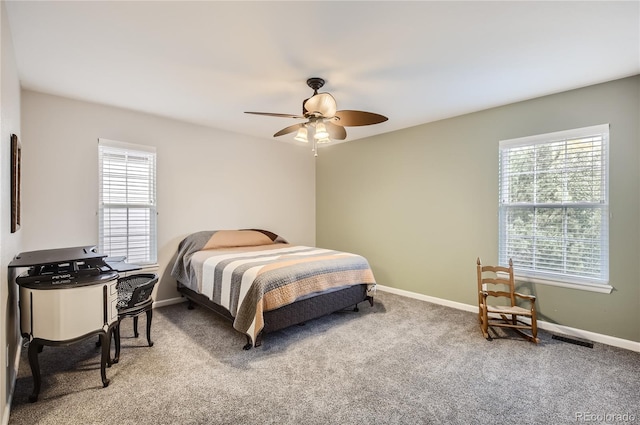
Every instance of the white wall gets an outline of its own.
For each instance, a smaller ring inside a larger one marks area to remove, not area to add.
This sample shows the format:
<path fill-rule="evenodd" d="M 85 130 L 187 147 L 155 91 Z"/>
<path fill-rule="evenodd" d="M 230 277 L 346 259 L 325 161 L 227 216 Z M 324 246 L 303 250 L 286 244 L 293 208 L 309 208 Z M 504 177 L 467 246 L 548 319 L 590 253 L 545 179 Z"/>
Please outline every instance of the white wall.
<path fill-rule="evenodd" d="M 20 136 L 20 90 L 12 39 L 6 12 L 4 0 L 0 5 L 1 54 L 0 87 L 0 229 L 0 296 L 0 311 L 2 315 L 0 330 L 0 406 L 0 423 L 6 423 L 9 415 L 9 402 L 11 390 L 17 371 L 15 365 L 15 361 L 20 341 L 18 326 L 17 299 L 17 293 L 12 274 L 7 272 L 7 266 L 15 254 L 21 250 L 21 231 L 11 234 L 10 229 L 10 142 L 11 133 Z"/>
<path fill-rule="evenodd" d="M 23 152 L 23 225 L 25 251 L 92 244 L 97 244 L 98 169 L 97 139 L 104 138 L 131 143 L 157 146 L 158 258 L 161 278 L 157 296 L 158 300 L 176 297 L 175 282 L 168 274 L 178 243 L 189 233 L 201 230 L 245 228 L 264 228 L 281 235 L 293 243 L 315 245 L 315 159 L 308 149 L 276 140 L 258 139 L 136 112 L 24 90 L 22 94 Z"/>

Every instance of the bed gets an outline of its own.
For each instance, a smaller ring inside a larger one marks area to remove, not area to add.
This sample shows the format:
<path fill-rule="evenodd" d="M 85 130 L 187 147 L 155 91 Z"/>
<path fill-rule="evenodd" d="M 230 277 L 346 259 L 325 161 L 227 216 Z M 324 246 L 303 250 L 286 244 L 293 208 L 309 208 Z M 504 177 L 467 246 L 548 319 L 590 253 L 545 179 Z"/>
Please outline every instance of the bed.
<path fill-rule="evenodd" d="M 189 300 L 189 308 L 193 308 L 193 303 L 204 306 L 232 321 L 234 329 L 246 335 L 247 343 L 243 349 L 261 345 L 263 334 L 275 331 L 350 307 L 357 311 L 359 302 L 368 301 L 372 307 L 376 282 L 367 260 L 361 255 L 321 248 L 290 244 L 280 236 L 268 231 L 257 229 L 233 230 L 202 231 L 191 234 L 180 242 L 171 274 L 177 281 L 179 292 Z"/>

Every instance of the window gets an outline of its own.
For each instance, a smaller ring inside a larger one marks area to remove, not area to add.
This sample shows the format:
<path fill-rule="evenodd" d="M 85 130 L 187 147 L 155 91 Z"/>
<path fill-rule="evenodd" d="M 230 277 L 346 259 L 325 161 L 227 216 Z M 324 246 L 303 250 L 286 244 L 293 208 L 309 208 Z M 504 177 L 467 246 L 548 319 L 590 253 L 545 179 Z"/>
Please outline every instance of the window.
<path fill-rule="evenodd" d="M 503 141 L 499 142 L 499 262 L 506 265 L 512 257 L 517 275 L 537 281 L 610 293 L 611 288 L 608 284 L 608 149 L 609 125 L 600 125 L 584 128 Z"/>
<path fill-rule="evenodd" d="M 99 251 L 111 256 L 125 256 L 128 263 L 141 264 L 155 264 L 157 260 L 156 209 L 156 157 L 155 148 L 99 139 Z"/>

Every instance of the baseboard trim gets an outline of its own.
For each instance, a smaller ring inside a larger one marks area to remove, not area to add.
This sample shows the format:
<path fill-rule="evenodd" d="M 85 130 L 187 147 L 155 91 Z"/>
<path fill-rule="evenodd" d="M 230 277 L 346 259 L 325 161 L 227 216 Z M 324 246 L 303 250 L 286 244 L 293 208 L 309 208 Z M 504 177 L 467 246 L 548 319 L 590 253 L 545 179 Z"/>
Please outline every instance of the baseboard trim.
<path fill-rule="evenodd" d="M 155 301 L 153 304 L 153 308 L 157 308 L 185 302 L 188 300 L 184 297 L 174 297 L 176 298 L 165 299 L 167 300 Z"/>
<path fill-rule="evenodd" d="M 478 307 L 471 305 L 435 297 L 395 288 L 382 285 L 376 283 L 376 288 L 382 291 L 391 293 L 428 302 L 470 312 L 478 313 Z"/>
<path fill-rule="evenodd" d="M 640 342 L 633 341 L 580 329 L 573 328 L 549 322 L 538 320 L 538 327 L 547 331 L 565 335 L 571 337 L 584 339 L 637 352 L 640 352 Z M 416 299 L 465 311 L 478 314 L 478 307 L 476 306 L 425 295 L 413 292 L 377 284 L 376 288 L 381 291 Z"/>
<path fill-rule="evenodd" d="M 22 348 L 22 339 L 19 339 L 17 345 L 17 349 L 12 373 L 13 377 L 7 378 L 11 379 L 11 384 L 7 399 L 7 403 L 4 410 L 2 417 L 1 425 L 7 425 L 9 421 L 12 403 L 13 398 L 16 385 L 20 361 Z"/>
<path fill-rule="evenodd" d="M 9 420 L 11 407 L 12 399 L 13 395 L 13 391 L 12 390 L 7 400 L 7 404 L 5 406 L 4 412 L 2 417 L 2 421 L 1 424 L 3 425 L 7 425 Z M 13 385 L 11 386 L 15 386 L 15 382 L 11 384 Z"/>
<path fill-rule="evenodd" d="M 2 422 L 0 422 L 3 425 L 7 425 L 9 419 L 11 407 L 12 398 L 13 394 L 11 393 L 8 398 L 7 403 L 5 406 L 4 412 L 2 416 Z"/>

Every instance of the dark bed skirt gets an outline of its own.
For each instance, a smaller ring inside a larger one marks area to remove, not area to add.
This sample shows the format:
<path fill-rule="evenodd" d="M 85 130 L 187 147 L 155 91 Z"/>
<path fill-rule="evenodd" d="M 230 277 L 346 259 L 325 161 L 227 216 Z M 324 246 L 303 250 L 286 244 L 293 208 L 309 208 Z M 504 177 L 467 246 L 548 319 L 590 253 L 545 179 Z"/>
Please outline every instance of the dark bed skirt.
<path fill-rule="evenodd" d="M 300 324 L 313 319 L 318 318 L 349 307 L 357 307 L 358 303 L 368 300 L 372 306 L 374 297 L 367 295 L 367 284 L 349 286 L 332 292 L 322 293 L 312 297 L 301 300 L 274 310 L 264 312 L 264 327 L 257 339 L 255 345 L 260 346 L 263 334 L 276 331 L 293 325 Z M 234 319 L 228 310 L 214 303 L 204 296 L 178 283 L 178 291 L 189 300 L 210 309 L 231 321 Z M 251 348 L 249 344 L 244 348 Z"/>

